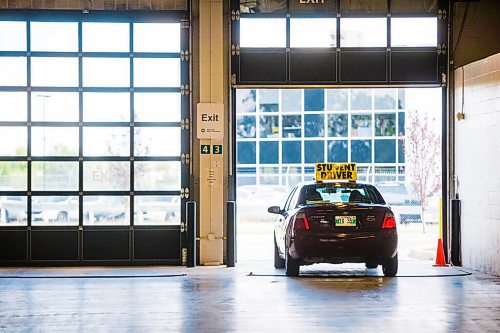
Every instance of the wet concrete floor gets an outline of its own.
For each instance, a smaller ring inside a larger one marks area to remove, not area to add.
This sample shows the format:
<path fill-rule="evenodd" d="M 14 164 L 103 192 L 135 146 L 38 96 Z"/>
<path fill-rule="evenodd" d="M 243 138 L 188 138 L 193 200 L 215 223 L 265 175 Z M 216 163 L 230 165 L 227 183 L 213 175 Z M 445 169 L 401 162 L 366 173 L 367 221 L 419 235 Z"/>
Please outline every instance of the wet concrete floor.
<path fill-rule="evenodd" d="M 367 270 L 361 265 L 323 265 L 304 269 L 302 278 L 286 278 L 282 270 L 273 269 L 270 262 L 255 262 L 239 263 L 237 268 L 199 267 L 195 269 L 162 267 L 112 268 L 93 267 L 87 268 L 0 268 L 0 332 L 274 332 L 500 332 L 500 278 L 473 272 L 469 275 L 464 271 L 453 268 L 432 268 L 428 262 L 406 261 L 400 262 L 400 276 L 395 278 L 382 278 L 380 270 Z"/>

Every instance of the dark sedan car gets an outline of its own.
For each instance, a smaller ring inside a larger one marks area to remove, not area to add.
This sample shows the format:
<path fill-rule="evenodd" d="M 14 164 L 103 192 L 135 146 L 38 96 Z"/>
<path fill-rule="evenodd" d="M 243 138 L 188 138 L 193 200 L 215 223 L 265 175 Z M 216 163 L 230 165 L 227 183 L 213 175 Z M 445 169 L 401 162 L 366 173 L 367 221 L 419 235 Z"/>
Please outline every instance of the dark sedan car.
<path fill-rule="evenodd" d="M 373 185 L 351 181 L 335 181 L 331 182 L 310 182 L 302 183 L 293 188 L 282 208 L 277 206 L 269 207 L 268 212 L 280 215 L 276 223 L 274 235 L 275 245 L 274 264 L 276 268 L 285 268 L 287 276 L 299 276 L 300 265 L 307 265 L 317 263 L 344 263 L 348 262 L 365 263 L 367 268 L 375 268 L 381 264 L 385 276 L 395 276 L 398 270 L 397 239 L 396 223 L 393 212 L 386 204 L 380 193 Z"/>

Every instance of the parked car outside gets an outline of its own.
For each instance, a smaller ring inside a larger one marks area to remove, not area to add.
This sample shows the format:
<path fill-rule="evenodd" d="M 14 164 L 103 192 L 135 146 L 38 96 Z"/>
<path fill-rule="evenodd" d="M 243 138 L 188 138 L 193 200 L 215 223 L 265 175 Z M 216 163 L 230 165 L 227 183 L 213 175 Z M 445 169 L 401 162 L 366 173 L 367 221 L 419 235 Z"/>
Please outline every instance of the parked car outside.
<path fill-rule="evenodd" d="M 12 223 L 26 221 L 27 215 L 27 202 L 26 197 L 20 196 L 0 196 L 0 223 Z"/>
<path fill-rule="evenodd" d="M 79 201 L 77 196 L 42 196 L 40 197 L 32 197 L 32 221 L 35 223 L 39 221 L 47 223 L 54 222 L 59 222 L 78 221 Z"/>
<path fill-rule="evenodd" d="M 377 188 L 383 196 L 388 205 L 390 206 L 394 213 L 397 221 L 402 224 L 413 223 L 422 223 L 422 207 L 421 202 L 408 188 L 405 183 L 397 182 L 385 182 L 376 184 Z"/>

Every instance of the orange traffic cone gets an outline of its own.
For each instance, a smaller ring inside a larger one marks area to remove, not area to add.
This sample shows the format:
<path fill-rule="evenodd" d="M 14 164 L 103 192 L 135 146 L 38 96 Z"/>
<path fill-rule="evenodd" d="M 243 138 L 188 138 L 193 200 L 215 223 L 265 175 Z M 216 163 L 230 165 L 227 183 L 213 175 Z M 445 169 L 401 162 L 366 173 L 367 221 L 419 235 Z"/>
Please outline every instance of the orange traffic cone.
<path fill-rule="evenodd" d="M 434 265 L 432 266 L 439 267 L 444 267 L 448 266 L 445 261 L 444 251 L 443 244 L 441 238 L 439 238 L 438 241 L 436 256 L 436 261 Z"/>

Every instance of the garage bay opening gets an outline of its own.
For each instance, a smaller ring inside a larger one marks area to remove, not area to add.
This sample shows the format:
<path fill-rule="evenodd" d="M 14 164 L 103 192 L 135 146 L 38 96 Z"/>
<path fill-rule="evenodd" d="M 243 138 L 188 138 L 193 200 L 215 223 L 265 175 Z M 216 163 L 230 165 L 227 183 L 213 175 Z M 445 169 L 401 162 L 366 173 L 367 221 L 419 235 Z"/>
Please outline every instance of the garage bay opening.
<path fill-rule="evenodd" d="M 433 260 L 438 235 L 441 195 L 441 88 L 376 88 L 316 89 L 236 89 L 236 119 L 238 258 L 239 262 L 254 260 L 266 262 L 272 268 L 273 252 L 273 234 L 277 215 L 268 213 L 268 206 L 283 206 L 290 191 L 298 183 L 314 179 L 314 164 L 320 162 L 356 162 L 358 170 L 358 182 L 366 182 L 376 186 L 394 213 L 399 235 L 399 260 Z"/>

